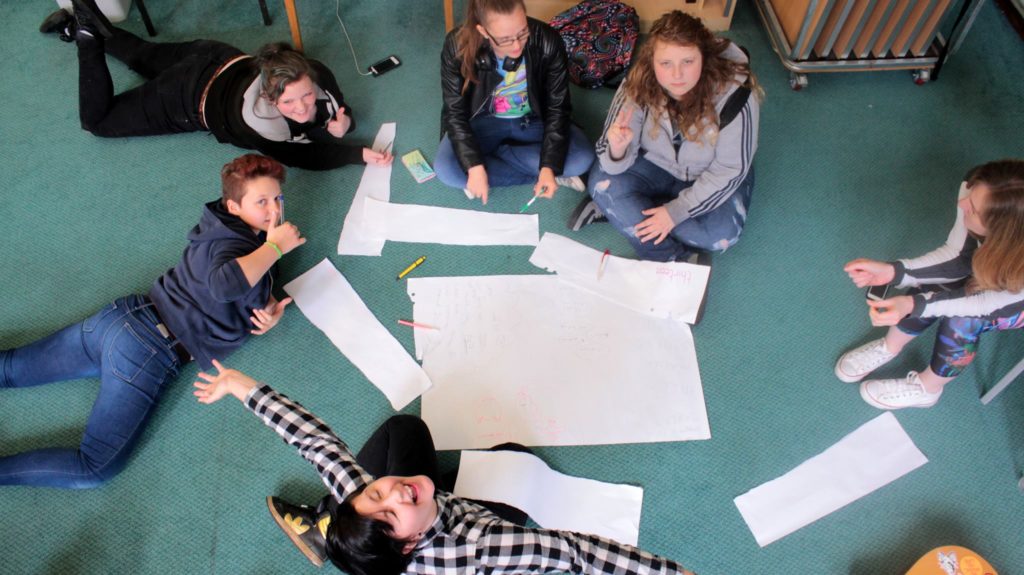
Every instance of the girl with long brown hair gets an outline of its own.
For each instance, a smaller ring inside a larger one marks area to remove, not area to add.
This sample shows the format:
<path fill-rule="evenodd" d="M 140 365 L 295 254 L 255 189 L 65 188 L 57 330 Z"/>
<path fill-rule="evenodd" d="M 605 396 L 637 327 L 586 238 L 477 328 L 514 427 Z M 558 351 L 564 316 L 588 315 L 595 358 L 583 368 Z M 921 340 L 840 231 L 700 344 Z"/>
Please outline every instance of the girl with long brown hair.
<path fill-rule="evenodd" d="M 527 17 L 523 0 L 469 0 L 465 22 L 447 35 L 441 55 L 442 107 L 442 138 L 435 160 L 435 169 L 440 181 L 451 187 L 461 188 L 470 199 L 480 198 L 486 205 L 490 187 L 533 184 L 535 196 L 551 197 L 560 184 L 581 191 L 585 188 L 579 176 L 586 173 L 594 159 L 593 148 L 581 130 L 570 122 L 571 109 L 565 48 L 561 37 L 546 24 Z"/>
<path fill-rule="evenodd" d="M 754 180 L 752 162 L 756 149 L 759 113 L 758 91 L 743 50 L 728 40 L 714 36 L 697 18 L 675 10 L 658 18 L 635 58 L 632 69 L 614 97 L 606 121 L 604 134 L 596 146 L 598 160 L 590 172 L 588 190 L 594 201 L 583 200 L 572 215 L 568 224 L 573 231 L 596 219 L 607 217 L 630 241 L 641 259 L 667 261 L 687 259 L 694 251 L 723 251 L 736 242 L 743 228 Z"/>
<path fill-rule="evenodd" d="M 898 409 L 908 407 L 929 407 L 937 402 L 945 385 L 961 373 L 975 359 L 981 334 L 989 331 L 1016 329 L 1024 327 L 1024 160 L 1008 159 L 984 164 L 973 169 L 960 187 L 955 223 L 944 246 L 920 257 L 887 262 L 861 258 L 847 263 L 844 269 L 857 287 L 892 285 L 898 288 L 911 287 L 906 294 L 867 302 L 872 325 L 890 326 L 885 336 L 846 352 L 838 360 L 834 371 L 840 380 L 850 383 L 859 382 L 868 374 L 897 356 L 907 344 L 933 323 L 938 322 L 936 339 L 929 366 L 921 372 L 912 371 L 904 378 L 864 381 L 860 386 L 861 397 L 868 403 L 881 409 Z"/>

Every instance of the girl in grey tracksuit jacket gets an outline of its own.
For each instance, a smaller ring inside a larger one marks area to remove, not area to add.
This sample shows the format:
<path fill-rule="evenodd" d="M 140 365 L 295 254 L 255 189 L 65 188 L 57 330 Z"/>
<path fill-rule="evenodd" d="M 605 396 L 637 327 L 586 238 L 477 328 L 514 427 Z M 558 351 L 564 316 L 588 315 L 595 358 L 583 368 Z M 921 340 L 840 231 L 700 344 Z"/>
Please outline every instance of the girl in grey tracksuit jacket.
<path fill-rule="evenodd" d="M 668 261 L 684 259 L 693 251 L 723 251 L 737 241 L 744 225 L 754 180 L 752 162 L 757 145 L 759 110 L 758 98 L 751 94 L 736 116 L 725 127 L 706 126 L 697 141 L 688 140 L 673 123 L 667 112 L 655 117 L 648 108 L 641 108 L 627 96 L 626 81 L 618 90 L 610 107 L 603 135 L 596 145 L 597 159 L 589 177 L 588 191 L 602 213 L 629 239 L 641 259 Z M 644 211 L 664 206 L 672 225 L 671 232 L 662 238 L 648 238 L 636 228 L 652 215 Z M 607 131 L 614 123 L 625 119 L 633 136 L 621 158 L 613 157 Z M 747 74 L 739 74 L 715 97 L 715 107 L 719 115 L 732 94 L 748 80 Z M 718 56 L 746 65 L 747 57 L 739 47 L 732 43 Z"/>

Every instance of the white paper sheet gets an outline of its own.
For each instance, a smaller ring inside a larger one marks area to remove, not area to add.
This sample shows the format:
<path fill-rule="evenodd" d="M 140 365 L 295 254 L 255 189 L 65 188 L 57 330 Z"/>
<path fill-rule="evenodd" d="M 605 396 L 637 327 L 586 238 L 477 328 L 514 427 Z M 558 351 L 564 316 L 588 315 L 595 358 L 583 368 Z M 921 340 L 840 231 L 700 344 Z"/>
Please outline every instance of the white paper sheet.
<path fill-rule="evenodd" d="M 557 234 L 545 233 L 530 259 L 530 263 L 558 274 L 559 278 L 580 288 L 642 313 L 693 323 L 707 284 L 710 270 L 707 266 L 671 262 L 667 263 L 633 260 L 610 255 L 606 259 L 600 280 L 598 274 L 603 253 Z"/>
<path fill-rule="evenodd" d="M 396 204 L 378 201 L 368 198 L 364 205 L 364 219 L 367 231 L 372 237 L 401 242 L 428 243 L 455 245 L 537 245 L 539 236 L 539 222 L 537 214 L 503 214 L 420 205 Z"/>
<path fill-rule="evenodd" d="M 357 255 L 380 256 L 384 245 L 384 240 L 372 236 L 367 232 L 363 214 L 364 202 L 369 198 L 385 202 L 390 201 L 390 182 L 392 165 L 384 166 L 366 165 L 361 180 L 344 221 L 338 244 L 338 255 Z M 396 123 L 383 123 L 377 134 L 372 148 L 376 151 L 392 150 L 396 134 Z"/>
<path fill-rule="evenodd" d="M 328 260 L 324 260 L 284 286 L 285 291 L 294 298 L 294 302 L 308 319 L 327 336 L 336 347 L 377 387 L 385 394 L 395 410 L 400 410 L 432 385 L 427 375 L 405 349 L 376 318 L 347 281 Z"/>
<path fill-rule="evenodd" d="M 440 328 L 436 330 L 415 330 L 416 352 L 435 387 L 422 396 L 422 418 L 429 424 L 438 449 L 479 449 L 510 441 L 528 445 L 588 445 L 707 439 L 710 434 L 692 336 L 687 324 L 643 315 L 566 284 L 549 275 L 440 278 L 413 278 L 408 283 L 415 321 Z"/>
<path fill-rule="evenodd" d="M 927 459 L 917 448 L 891 412 L 886 412 L 860 427 L 831 447 L 782 476 L 757 487 L 738 497 L 734 501 L 759 545 L 763 547 L 868 494 L 926 463 Z"/>
<path fill-rule="evenodd" d="M 533 454 L 508 451 L 463 451 L 454 493 L 460 497 L 508 504 L 526 512 L 537 524 L 544 528 L 599 535 L 633 546 L 637 546 L 644 489 L 635 486 L 614 484 L 566 475 L 553 470 Z"/>

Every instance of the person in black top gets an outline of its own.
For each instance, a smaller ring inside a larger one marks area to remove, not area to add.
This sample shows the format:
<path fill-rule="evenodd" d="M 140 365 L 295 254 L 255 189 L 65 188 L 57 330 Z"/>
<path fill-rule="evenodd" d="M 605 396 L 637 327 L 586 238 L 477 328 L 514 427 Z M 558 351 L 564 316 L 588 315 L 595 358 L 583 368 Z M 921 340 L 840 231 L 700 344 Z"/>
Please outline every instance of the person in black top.
<path fill-rule="evenodd" d="M 441 55 L 442 113 L 441 123 L 442 137 L 435 159 L 435 169 L 439 180 L 448 186 L 462 189 L 469 199 L 480 198 L 486 205 L 491 187 L 533 184 L 535 196 L 550 198 L 560 185 L 582 191 L 586 188 L 580 176 L 588 171 L 594 159 L 594 148 L 580 128 L 572 124 L 567 59 L 564 43 L 559 35 L 545 23 L 528 17 L 523 0 L 472 0 L 467 2 L 466 21 L 447 35 Z"/>
<path fill-rule="evenodd" d="M 79 109 L 82 128 L 100 137 L 144 136 L 197 131 L 211 131 L 219 141 L 262 152 L 287 165 L 312 170 L 326 170 L 357 163 L 389 164 L 392 158 L 389 153 L 379 153 L 343 138 L 356 124 L 331 71 L 319 62 L 306 58 L 286 44 L 267 44 L 253 57 L 230 45 L 208 39 L 177 43 L 152 43 L 111 25 L 92 0 L 73 0 L 74 16 L 63 10 L 52 13 L 39 28 L 45 32 L 59 32 L 62 39 L 77 42 L 79 65 Z M 144 84 L 116 95 L 104 54 L 110 54 L 147 79 Z"/>
<path fill-rule="evenodd" d="M 293 224 L 280 221 L 284 167 L 272 158 L 249 153 L 225 165 L 221 173 L 222 197 L 205 204 L 198 224 L 188 233 L 188 244 L 179 263 L 156 279 L 148 293 L 121 297 L 84 320 L 36 341 L 14 349 L 0 349 L 0 388 L 27 388 L 70 379 L 100 378 L 100 389 L 78 447 L 38 449 L 0 457 L 0 485 L 27 485 L 74 489 L 94 488 L 115 477 L 125 466 L 164 389 L 193 357 L 203 369 L 211 369 L 215 358 L 226 358 L 252 335 L 263 335 L 278 323 L 291 299 L 277 300 L 271 293 L 278 260 L 305 242 Z"/>

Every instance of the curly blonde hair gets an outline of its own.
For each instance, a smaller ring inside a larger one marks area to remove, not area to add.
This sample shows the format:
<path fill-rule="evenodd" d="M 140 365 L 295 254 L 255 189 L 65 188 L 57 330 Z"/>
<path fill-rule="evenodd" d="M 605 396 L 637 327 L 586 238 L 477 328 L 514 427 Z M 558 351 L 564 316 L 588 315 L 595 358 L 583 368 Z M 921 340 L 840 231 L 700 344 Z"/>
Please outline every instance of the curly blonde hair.
<path fill-rule="evenodd" d="M 656 122 L 663 112 L 667 112 L 670 118 L 689 141 L 698 141 L 705 132 L 705 128 L 710 127 L 717 133 L 718 115 L 715 106 L 716 96 L 728 89 L 728 85 L 735 82 L 735 75 L 747 75 L 752 91 L 760 97 L 761 92 L 748 64 L 733 61 L 721 55 L 730 45 L 730 40 L 715 36 L 699 19 L 675 9 L 661 16 L 652 26 L 646 42 L 641 46 L 625 82 L 625 94 L 641 108 L 649 110 L 652 120 Z M 698 83 L 679 100 L 672 98 L 657 81 L 654 68 L 654 52 L 659 43 L 698 48 L 702 57 L 702 71 Z"/>

